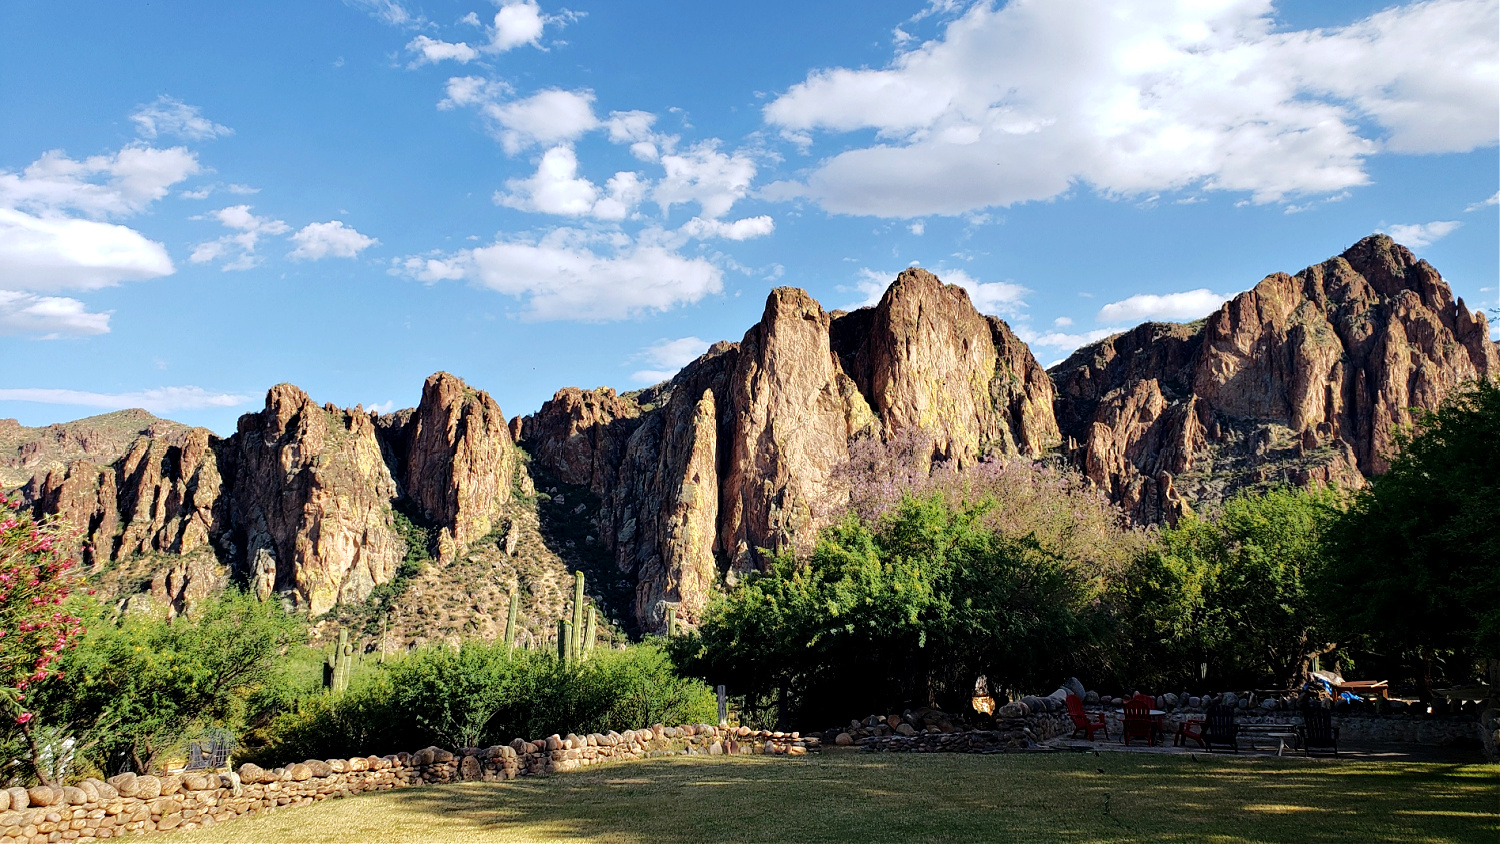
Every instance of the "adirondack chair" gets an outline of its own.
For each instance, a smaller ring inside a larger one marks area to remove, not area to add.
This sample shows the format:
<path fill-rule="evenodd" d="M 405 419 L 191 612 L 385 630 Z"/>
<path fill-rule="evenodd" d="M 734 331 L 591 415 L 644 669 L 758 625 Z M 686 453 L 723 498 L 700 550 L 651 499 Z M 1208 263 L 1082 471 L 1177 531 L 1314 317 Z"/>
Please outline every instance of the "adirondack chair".
<path fill-rule="evenodd" d="M 1237 743 L 1238 727 L 1234 722 L 1234 708 L 1222 705 L 1215 705 L 1208 708 L 1201 735 L 1204 746 L 1211 752 L 1216 745 L 1227 747 L 1238 753 Z"/>
<path fill-rule="evenodd" d="M 1108 739 L 1107 723 L 1102 712 L 1096 721 L 1089 720 L 1083 708 L 1082 701 L 1075 695 L 1069 694 L 1066 699 L 1066 706 L 1075 726 L 1072 737 L 1077 738 L 1080 733 L 1084 734 L 1087 740 L 1093 741 L 1095 731 L 1102 731 L 1105 739 Z"/>
<path fill-rule="evenodd" d="M 1152 719 L 1156 732 L 1157 737 L 1164 742 L 1164 734 L 1165 730 L 1164 719 L 1165 715 L 1152 715 Z M 1157 709 L 1157 700 L 1152 696 L 1138 692 L 1134 697 L 1145 703 L 1149 709 Z"/>
<path fill-rule="evenodd" d="M 1124 702 L 1124 718 L 1123 727 L 1124 743 L 1128 746 L 1132 737 L 1146 739 L 1149 745 L 1154 743 L 1157 730 L 1150 714 L 1150 706 L 1138 697 L 1134 697 Z"/>
<path fill-rule="evenodd" d="M 1332 726 L 1329 711 L 1320 706 L 1312 705 L 1304 709 L 1303 714 L 1304 724 L 1297 729 L 1305 753 L 1310 754 L 1312 749 L 1331 749 L 1334 755 L 1338 755 L 1339 728 Z"/>

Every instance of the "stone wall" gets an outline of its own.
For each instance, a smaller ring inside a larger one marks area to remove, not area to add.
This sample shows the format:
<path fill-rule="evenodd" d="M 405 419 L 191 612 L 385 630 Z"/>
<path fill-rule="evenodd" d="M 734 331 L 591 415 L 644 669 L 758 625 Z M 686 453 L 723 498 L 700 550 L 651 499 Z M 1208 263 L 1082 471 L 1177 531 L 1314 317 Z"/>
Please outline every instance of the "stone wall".
<path fill-rule="evenodd" d="M 234 773 L 192 773 L 159 777 L 122 774 L 105 782 L 91 778 L 73 786 L 0 789 L 0 844 L 99 840 L 131 834 L 212 826 L 230 818 L 367 792 L 455 781 L 501 781 L 522 776 L 567 771 L 604 762 L 634 760 L 658 756 L 759 754 L 798 756 L 819 750 L 819 739 L 786 733 L 698 725 L 654 726 L 650 729 L 551 737 L 529 741 L 517 739 L 508 745 L 452 751 L 431 747 L 412 753 L 300 762 L 269 770 L 247 763 Z"/>
<path fill-rule="evenodd" d="M 1332 724 L 1340 730 L 1340 744 L 1356 745 L 1366 743 L 1407 743 L 1431 746 L 1477 745 L 1481 740 L 1481 732 L 1477 718 L 1462 715 L 1442 717 L 1407 714 L 1335 714 L 1331 718 Z M 1303 725 L 1302 715 L 1295 711 L 1252 712 L 1237 712 L 1235 719 L 1237 724 L 1248 725 L 1280 724 Z M 1167 738 L 1176 734 L 1177 724 L 1187 720 L 1201 719 L 1201 713 L 1178 710 L 1165 715 Z M 1111 738 L 1122 736 L 1123 715 L 1111 708 L 1104 711 Z"/>

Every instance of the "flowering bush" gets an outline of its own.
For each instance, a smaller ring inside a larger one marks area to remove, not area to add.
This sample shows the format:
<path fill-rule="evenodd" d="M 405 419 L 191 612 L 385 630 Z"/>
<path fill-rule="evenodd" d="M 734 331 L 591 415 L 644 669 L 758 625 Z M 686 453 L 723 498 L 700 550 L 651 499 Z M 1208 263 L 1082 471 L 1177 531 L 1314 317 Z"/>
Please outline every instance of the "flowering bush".
<path fill-rule="evenodd" d="M 38 522 L 18 509 L 18 503 L 0 497 L 0 695 L 17 723 L 24 727 L 34 718 L 27 705 L 27 688 L 56 674 L 59 657 L 83 632 L 79 619 L 63 610 L 63 605 L 74 585 L 73 562 L 59 551 L 68 545 L 60 525 L 52 521 Z"/>

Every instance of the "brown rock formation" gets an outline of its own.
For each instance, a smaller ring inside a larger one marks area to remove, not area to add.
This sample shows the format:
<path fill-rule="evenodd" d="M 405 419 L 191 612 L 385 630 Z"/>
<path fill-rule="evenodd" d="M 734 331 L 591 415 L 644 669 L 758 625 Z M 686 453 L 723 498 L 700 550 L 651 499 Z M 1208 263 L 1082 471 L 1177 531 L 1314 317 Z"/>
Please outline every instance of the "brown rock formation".
<path fill-rule="evenodd" d="M 395 531 L 391 501 L 396 497 L 396 484 L 384 461 L 371 418 L 363 412 L 316 406 L 301 389 L 283 383 L 268 391 L 265 410 L 241 417 L 233 446 L 235 473 L 230 511 L 252 585 L 264 597 L 272 591 L 286 593 L 316 616 L 340 601 L 363 600 L 377 584 L 390 580 L 403 558 L 405 546 Z"/>
<path fill-rule="evenodd" d="M 839 494 L 832 481 L 833 469 L 848 458 L 848 442 L 856 436 L 874 434 L 879 424 L 853 381 L 843 372 L 829 340 L 830 316 L 803 290 L 781 287 L 770 294 L 761 322 L 747 333 L 739 346 L 737 363 L 729 385 L 727 423 L 730 441 L 725 472 L 719 490 L 722 502 L 718 542 L 738 570 L 749 570 L 759 562 L 756 548 L 778 549 L 793 544 L 809 546 L 817 527 L 812 510 L 828 496 Z"/>
<path fill-rule="evenodd" d="M 531 457 L 543 469 L 567 484 L 586 486 L 597 495 L 604 495 L 615 481 L 626 442 L 638 423 L 640 408 L 632 398 L 618 396 L 612 388 L 604 387 L 587 391 L 569 387 L 559 391 L 535 414 L 520 420 L 517 440 L 524 438 L 532 447 Z"/>
<path fill-rule="evenodd" d="M 420 403 L 401 432 L 405 445 L 401 490 L 443 531 L 439 545 L 442 562 L 450 560 L 457 551 L 495 528 L 505 504 L 510 500 L 518 464 L 506 418 L 489 394 L 469 388 L 462 380 L 444 371 L 427 378 Z"/>
<path fill-rule="evenodd" d="M 82 559 L 86 565 L 122 559 L 132 555 L 157 553 L 184 554 L 209 544 L 211 537 L 225 527 L 221 497 L 222 480 L 213 448 L 217 440 L 207 429 L 189 429 L 166 440 L 142 435 L 115 465 L 102 467 L 84 460 L 75 462 L 65 470 L 54 469 L 44 477 L 34 478 L 25 493 L 40 513 L 57 515 L 74 529 L 79 540 Z"/>
<path fill-rule="evenodd" d="M 188 432 L 188 426 L 159 418 L 142 409 L 127 409 L 68 422 L 39 427 L 22 426 L 15 419 L 0 419 L 0 491 L 21 487 L 36 475 L 44 477 L 53 470 L 64 470 L 79 459 L 101 465 L 107 465 L 120 458 L 140 436 L 147 436 L 158 439 L 174 440 Z"/>
<path fill-rule="evenodd" d="M 1214 502 L 1242 487 L 1270 483 L 1362 485 L 1365 475 L 1384 472 L 1396 432 L 1412 423 L 1410 408 L 1434 409 L 1459 383 L 1500 374 L 1500 365 L 1483 316 L 1471 314 L 1432 267 L 1383 235 L 1374 235 L 1335 258 L 1291 276 L 1276 273 L 1230 301 L 1202 323 L 1190 325 L 1147 324 L 1079 350 L 1051 373 L 1058 386 L 1058 417 L 1076 463 L 1140 521 L 1172 519 L 1194 502 Z"/>

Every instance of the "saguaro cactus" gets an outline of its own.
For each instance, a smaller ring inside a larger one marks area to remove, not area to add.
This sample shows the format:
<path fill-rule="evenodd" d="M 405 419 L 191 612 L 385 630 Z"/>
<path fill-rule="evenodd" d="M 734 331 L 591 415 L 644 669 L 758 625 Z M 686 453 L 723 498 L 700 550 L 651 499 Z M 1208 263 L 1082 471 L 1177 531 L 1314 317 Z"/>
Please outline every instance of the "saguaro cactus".
<path fill-rule="evenodd" d="M 324 686 L 335 693 L 341 693 L 347 690 L 353 662 L 353 646 L 349 641 L 348 630 L 340 630 L 338 642 L 333 653 L 326 658 L 324 677 Z"/>
<path fill-rule="evenodd" d="M 519 608 L 519 590 L 510 592 L 509 605 L 505 632 L 507 651 L 514 651 L 516 638 Z"/>
<path fill-rule="evenodd" d="M 667 635 L 669 638 L 677 636 L 677 618 L 675 606 L 670 605 L 666 608 L 667 622 Z"/>
<path fill-rule="evenodd" d="M 567 620 L 559 620 L 558 625 L 558 657 L 560 661 L 565 662 L 569 661 L 569 641 L 571 637 L 570 631 L 571 625 Z"/>
<path fill-rule="evenodd" d="M 583 633 L 585 624 L 584 611 L 585 574 L 581 571 L 575 571 L 574 592 L 572 615 L 572 628 L 574 632 L 574 638 L 570 652 L 571 659 L 577 661 L 581 656 L 580 642 L 578 638 Z"/>
<path fill-rule="evenodd" d="M 595 641 L 597 634 L 597 614 L 594 607 L 590 606 L 587 620 L 586 631 L 583 643 L 583 656 L 586 658 L 590 656 L 595 646 Z"/>

